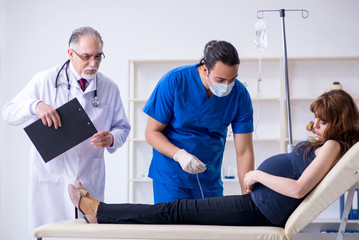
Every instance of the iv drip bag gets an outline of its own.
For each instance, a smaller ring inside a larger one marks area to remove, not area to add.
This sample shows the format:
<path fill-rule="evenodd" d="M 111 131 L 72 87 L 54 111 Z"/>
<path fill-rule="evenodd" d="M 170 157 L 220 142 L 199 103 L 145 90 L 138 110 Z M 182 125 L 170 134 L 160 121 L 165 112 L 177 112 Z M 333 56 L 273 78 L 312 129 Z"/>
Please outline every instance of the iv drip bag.
<path fill-rule="evenodd" d="M 259 19 L 255 25 L 255 44 L 256 48 L 260 53 L 263 52 L 264 48 L 266 48 L 268 43 L 267 42 L 266 28 L 266 24 L 263 19 Z"/>

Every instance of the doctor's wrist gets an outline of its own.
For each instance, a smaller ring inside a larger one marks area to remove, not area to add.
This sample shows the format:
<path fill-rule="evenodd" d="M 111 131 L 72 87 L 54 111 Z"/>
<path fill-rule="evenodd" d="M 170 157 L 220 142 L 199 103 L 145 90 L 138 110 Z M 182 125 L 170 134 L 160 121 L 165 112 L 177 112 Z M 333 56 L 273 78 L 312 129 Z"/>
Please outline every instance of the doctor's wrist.
<path fill-rule="evenodd" d="M 182 157 L 183 156 L 188 154 L 186 150 L 184 149 L 179 149 L 178 152 L 177 150 L 173 156 L 173 159 L 178 162 Z"/>
<path fill-rule="evenodd" d="M 113 147 L 114 145 L 114 138 L 112 133 L 110 133 L 111 139 L 111 143 L 109 147 Z"/>
<path fill-rule="evenodd" d="M 39 100 L 34 100 L 36 101 L 32 102 L 29 108 L 30 112 L 32 115 L 36 115 L 36 109 L 38 105 L 41 101 Z"/>

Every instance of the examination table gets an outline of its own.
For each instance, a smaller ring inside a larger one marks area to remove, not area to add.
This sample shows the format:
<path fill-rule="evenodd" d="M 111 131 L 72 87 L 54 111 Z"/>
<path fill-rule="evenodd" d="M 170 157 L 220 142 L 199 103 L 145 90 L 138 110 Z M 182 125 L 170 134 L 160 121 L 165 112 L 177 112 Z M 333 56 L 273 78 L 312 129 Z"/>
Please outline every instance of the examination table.
<path fill-rule="evenodd" d="M 200 225 L 163 225 L 141 224 L 88 224 L 82 219 L 76 219 L 48 224 L 41 226 L 34 230 L 34 236 L 39 240 L 43 238 L 90 238 L 133 239 L 185 239 L 198 240 L 212 239 L 222 240 L 231 239 L 236 240 L 240 239 L 247 240 L 261 239 L 266 240 L 290 240 L 310 223 L 324 210 L 328 207 L 343 194 L 348 191 L 347 199 L 337 237 L 338 240 L 343 238 L 349 212 L 355 189 L 358 187 L 359 179 L 359 142 L 353 146 L 331 170 L 308 196 L 304 200 L 292 214 L 287 221 L 284 228 L 276 227 L 248 227 L 226 226 Z"/>

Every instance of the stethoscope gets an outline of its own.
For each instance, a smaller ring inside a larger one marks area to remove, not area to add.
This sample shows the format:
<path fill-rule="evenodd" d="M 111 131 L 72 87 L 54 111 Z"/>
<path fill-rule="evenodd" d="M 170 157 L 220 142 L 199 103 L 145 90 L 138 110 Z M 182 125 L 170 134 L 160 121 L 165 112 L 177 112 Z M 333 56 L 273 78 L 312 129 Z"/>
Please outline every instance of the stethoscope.
<path fill-rule="evenodd" d="M 58 83 L 58 79 L 61 72 L 64 68 L 65 66 L 65 71 L 67 82 L 67 88 L 69 92 L 71 85 L 69 83 L 68 71 L 67 71 L 69 66 L 70 60 L 67 60 L 62 66 L 58 72 L 55 81 L 54 86 L 56 90 L 55 101 L 56 102 L 57 91 Z M 97 80 L 96 83 L 96 89 L 94 91 L 94 97 L 92 102 L 93 106 L 98 107 L 100 103 L 100 102 L 97 96 Z"/>

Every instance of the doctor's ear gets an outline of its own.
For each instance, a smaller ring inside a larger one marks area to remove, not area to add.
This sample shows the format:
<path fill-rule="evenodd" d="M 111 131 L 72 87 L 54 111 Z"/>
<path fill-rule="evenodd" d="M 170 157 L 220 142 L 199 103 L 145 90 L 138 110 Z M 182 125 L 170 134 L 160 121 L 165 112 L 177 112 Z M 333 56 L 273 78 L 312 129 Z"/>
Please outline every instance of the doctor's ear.
<path fill-rule="evenodd" d="M 68 50 L 68 51 L 69 58 L 72 62 L 74 53 L 73 51 L 70 47 Z"/>
<path fill-rule="evenodd" d="M 207 76 L 209 73 L 208 69 L 206 65 L 202 65 L 202 72 L 204 76 Z"/>

